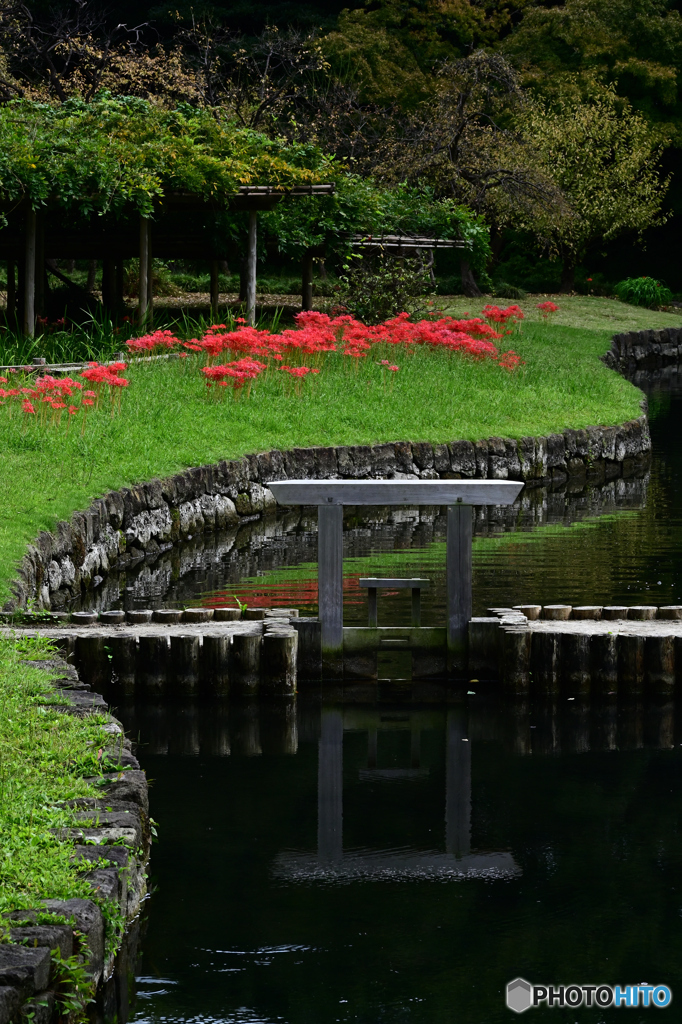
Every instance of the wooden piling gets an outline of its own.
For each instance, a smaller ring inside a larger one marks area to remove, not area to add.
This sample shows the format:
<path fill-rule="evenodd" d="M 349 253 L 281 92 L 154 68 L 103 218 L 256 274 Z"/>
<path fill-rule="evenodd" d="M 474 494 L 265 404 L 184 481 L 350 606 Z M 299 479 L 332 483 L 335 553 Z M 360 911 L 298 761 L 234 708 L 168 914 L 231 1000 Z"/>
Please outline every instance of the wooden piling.
<path fill-rule="evenodd" d="M 298 633 L 298 655 L 297 674 L 299 678 L 320 680 L 322 671 L 320 635 L 321 630 L 319 618 L 298 617 L 291 623 Z"/>
<path fill-rule="evenodd" d="M 591 637 L 586 634 L 565 633 L 561 634 L 560 653 L 561 671 L 564 689 L 571 694 L 589 695 L 590 690 L 591 677 L 590 664 L 590 657 Z"/>
<path fill-rule="evenodd" d="M 205 634 L 203 638 L 201 668 L 202 689 L 206 692 L 215 695 L 226 696 L 229 692 L 229 636 L 224 634 Z"/>
<path fill-rule="evenodd" d="M 682 619 L 682 606 L 661 606 L 658 610 L 658 618 L 665 620 L 678 620 Z"/>
<path fill-rule="evenodd" d="M 674 692 L 675 682 L 675 649 L 674 636 L 651 636 L 646 638 L 644 648 L 644 661 L 646 689 L 653 695 L 669 695 Z"/>
<path fill-rule="evenodd" d="M 155 635 L 140 635 L 138 643 L 137 653 L 138 673 L 138 685 L 141 691 L 152 694 L 164 693 L 167 689 L 167 679 L 169 668 L 169 654 L 167 637 Z"/>
<path fill-rule="evenodd" d="M 528 630 L 522 629 L 507 628 L 502 630 L 500 634 L 500 675 L 504 692 L 511 694 L 528 694 L 530 682 L 531 636 Z"/>
<path fill-rule="evenodd" d="M 644 621 L 650 621 L 656 618 L 657 608 L 656 606 L 631 606 L 628 610 L 627 618 L 631 620 Z"/>
<path fill-rule="evenodd" d="M 126 612 L 126 622 L 133 624 L 144 624 L 149 623 L 152 619 L 153 611 L 150 609 L 134 609 Z"/>
<path fill-rule="evenodd" d="M 110 610 L 101 612 L 99 617 L 102 624 L 111 625 L 115 625 L 123 623 L 125 620 L 125 612 L 122 610 Z"/>
<path fill-rule="evenodd" d="M 261 655 L 261 694 L 277 696 L 293 695 L 296 691 L 297 675 L 297 657 L 298 635 L 294 629 L 277 628 L 265 631 Z"/>
<path fill-rule="evenodd" d="M 199 683 L 200 637 L 194 633 L 187 635 L 172 635 L 170 639 L 170 659 L 172 687 L 175 692 L 183 694 L 193 694 L 198 691 Z"/>
<path fill-rule="evenodd" d="M 617 638 L 618 660 L 619 690 L 625 694 L 637 695 L 642 693 L 644 681 L 644 636 L 621 634 Z"/>
<path fill-rule="evenodd" d="M 216 608 L 214 611 L 214 621 L 237 621 L 241 619 L 241 608 Z"/>
<path fill-rule="evenodd" d="M 182 619 L 183 613 L 181 609 L 157 609 L 153 611 L 152 620 L 164 624 L 178 624 Z"/>
<path fill-rule="evenodd" d="M 602 609 L 602 619 L 612 621 L 626 619 L 628 610 L 627 606 L 604 606 Z"/>
<path fill-rule="evenodd" d="M 188 622 L 203 623 L 212 620 L 213 616 L 213 609 L 209 608 L 189 608 L 184 610 L 182 618 L 183 621 Z"/>
<path fill-rule="evenodd" d="M 572 618 L 576 620 L 600 620 L 602 615 L 602 606 L 580 606 L 572 608 Z"/>
<path fill-rule="evenodd" d="M 119 692 L 127 697 L 134 694 L 136 682 L 136 669 L 137 647 L 136 638 L 132 635 L 110 636 L 109 643 L 111 658 L 112 682 L 117 687 Z"/>
<path fill-rule="evenodd" d="M 254 695 L 258 692 L 260 680 L 260 666 L 262 638 L 260 634 L 248 633 L 234 634 L 230 648 L 229 672 L 232 692 L 239 695 Z"/>
<path fill-rule="evenodd" d="M 528 620 L 537 620 L 541 617 L 542 605 L 537 605 L 528 604 L 524 605 L 514 606 L 512 610 L 520 612 L 525 615 Z"/>
<path fill-rule="evenodd" d="M 533 688 L 535 695 L 556 695 L 559 690 L 560 668 L 560 634 L 556 633 L 538 631 L 532 634 L 531 657 L 531 671 L 533 679 Z"/>
<path fill-rule="evenodd" d="M 102 634 L 93 632 L 77 638 L 76 645 L 75 659 L 80 677 L 97 691 L 101 691 L 110 680 L 110 666 L 108 658 L 108 645 L 107 638 Z"/>
<path fill-rule="evenodd" d="M 81 626 L 84 625 L 91 625 L 97 622 L 98 616 L 96 612 L 86 611 L 73 612 L 71 618 L 73 624 Z"/>
<path fill-rule="evenodd" d="M 547 620 L 558 621 L 566 621 L 571 617 L 572 606 L 564 605 L 547 605 L 543 607 L 543 618 Z"/>
<path fill-rule="evenodd" d="M 248 236 L 247 263 L 246 298 L 246 319 L 250 326 L 255 326 L 256 299 L 257 253 L 257 213 L 254 209 L 249 211 Z"/>
<path fill-rule="evenodd" d="M 591 672 L 594 695 L 607 695 L 618 688 L 618 661 L 617 638 L 615 634 L 595 634 L 591 639 Z"/>

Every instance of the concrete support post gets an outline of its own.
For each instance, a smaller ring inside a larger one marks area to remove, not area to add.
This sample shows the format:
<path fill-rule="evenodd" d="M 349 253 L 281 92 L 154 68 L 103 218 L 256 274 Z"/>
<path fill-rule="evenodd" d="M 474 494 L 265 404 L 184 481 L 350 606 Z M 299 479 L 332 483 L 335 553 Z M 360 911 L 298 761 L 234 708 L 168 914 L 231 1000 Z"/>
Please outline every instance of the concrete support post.
<path fill-rule="evenodd" d="M 250 325 L 255 325 L 256 301 L 257 243 L 257 212 L 251 209 L 249 217 L 247 263 L 246 302 L 247 320 Z"/>
<path fill-rule="evenodd" d="M 342 566 L 343 544 L 343 507 L 339 505 L 319 505 L 318 510 L 318 591 L 319 617 L 321 625 L 321 648 L 323 675 L 339 676 L 342 672 L 343 634 L 343 583 Z"/>
<path fill-rule="evenodd" d="M 318 752 L 318 860 L 324 863 L 339 863 L 343 856 L 343 719 L 340 711 L 323 709 L 321 716 L 321 730 Z"/>
<path fill-rule="evenodd" d="M 308 311 L 312 309 L 313 291 L 313 257 L 306 253 L 302 259 L 302 303 L 301 307 L 303 311 Z"/>
<path fill-rule="evenodd" d="M 466 666 L 468 639 L 468 624 L 472 614 L 472 508 L 468 505 L 458 504 L 447 507 L 447 537 L 446 560 L 447 600 L 447 637 L 449 670 L 464 670 Z"/>
<path fill-rule="evenodd" d="M 35 332 L 35 292 L 36 270 L 37 226 L 37 218 L 34 210 L 28 209 L 26 217 L 25 250 L 23 283 L 24 287 L 23 315 L 22 330 L 27 337 L 33 337 Z"/>

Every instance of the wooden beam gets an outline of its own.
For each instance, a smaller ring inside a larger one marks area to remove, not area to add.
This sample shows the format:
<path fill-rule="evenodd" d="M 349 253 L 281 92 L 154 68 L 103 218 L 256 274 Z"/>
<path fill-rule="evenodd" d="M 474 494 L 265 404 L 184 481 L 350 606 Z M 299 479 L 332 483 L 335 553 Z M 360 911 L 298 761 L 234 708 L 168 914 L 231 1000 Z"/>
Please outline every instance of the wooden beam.
<path fill-rule="evenodd" d="M 247 320 L 250 325 L 255 326 L 256 295 L 257 249 L 257 214 L 256 210 L 249 210 L 249 218 L 247 260 L 246 304 Z"/>
<path fill-rule="evenodd" d="M 33 337 L 35 333 L 35 291 L 36 269 L 37 221 L 36 212 L 29 208 L 26 215 L 25 247 L 24 262 L 24 292 L 22 329 L 24 334 L 29 337 Z"/>
<path fill-rule="evenodd" d="M 481 480 L 298 480 L 274 481 L 267 484 L 278 502 L 284 505 L 403 505 L 407 506 L 430 505 L 505 505 L 512 504 L 523 487 L 523 483 L 516 481 Z"/>

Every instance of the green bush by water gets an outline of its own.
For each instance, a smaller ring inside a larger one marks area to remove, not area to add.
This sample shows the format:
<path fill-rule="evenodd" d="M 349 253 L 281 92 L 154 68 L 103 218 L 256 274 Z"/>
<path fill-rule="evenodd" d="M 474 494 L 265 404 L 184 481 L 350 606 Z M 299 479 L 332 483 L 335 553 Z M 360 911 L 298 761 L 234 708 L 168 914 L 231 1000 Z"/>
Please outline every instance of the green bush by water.
<path fill-rule="evenodd" d="M 645 277 L 625 279 L 617 284 L 615 290 L 620 299 L 633 305 L 656 309 L 669 304 L 673 300 L 672 292 L 664 285 L 652 277 Z"/>

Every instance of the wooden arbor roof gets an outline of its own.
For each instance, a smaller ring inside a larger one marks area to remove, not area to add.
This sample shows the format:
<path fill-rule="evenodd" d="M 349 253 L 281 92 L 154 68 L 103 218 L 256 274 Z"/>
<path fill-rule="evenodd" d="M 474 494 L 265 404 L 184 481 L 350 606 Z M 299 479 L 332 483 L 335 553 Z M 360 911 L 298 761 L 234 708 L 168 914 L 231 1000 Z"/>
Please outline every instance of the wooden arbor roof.
<path fill-rule="evenodd" d="M 0 258 L 8 260 L 12 268 L 12 275 L 8 274 L 8 312 L 14 290 L 10 285 L 15 261 L 19 264 L 21 320 L 24 332 L 31 337 L 34 333 L 36 313 L 40 309 L 44 260 L 78 258 L 103 260 L 103 292 L 113 292 L 116 279 L 122 280 L 122 260 L 138 257 L 140 262 L 139 293 L 139 315 L 141 324 L 149 323 L 152 311 L 151 266 L 152 256 L 165 259 L 198 258 L 211 260 L 212 266 L 211 282 L 212 305 L 217 307 L 217 260 L 225 255 L 225 247 L 216 243 L 215 223 L 216 215 L 227 210 L 248 212 L 249 216 L 246 304 L 248 322 L 255 322 L 256 279 L 257 214 L 272 208 L 284 198 L 333 194 L 336 185 L 330 184 L 297 185 L 289 189 L 266 185 L 244 185 L 225 203 L 191 193 L 169 193 L 160 203 L 154 220 L 143 217 L 117 221 L 94 218 L 80 230 L 63 224 L 57 208 L 49 205 L 38 213 L 29 208 L 18 208 L 6 229 L 0 231 Z"/>

